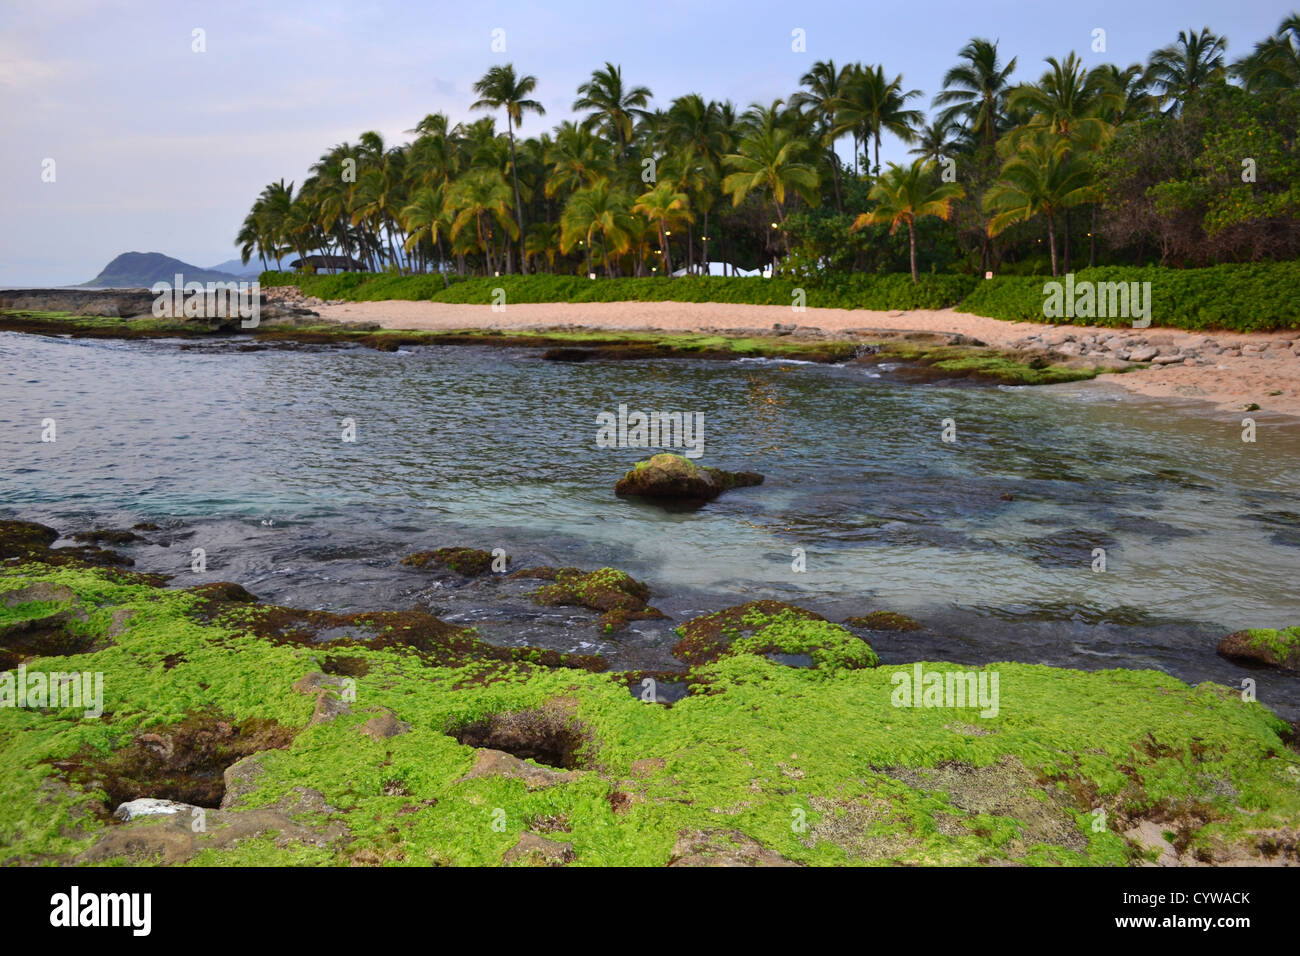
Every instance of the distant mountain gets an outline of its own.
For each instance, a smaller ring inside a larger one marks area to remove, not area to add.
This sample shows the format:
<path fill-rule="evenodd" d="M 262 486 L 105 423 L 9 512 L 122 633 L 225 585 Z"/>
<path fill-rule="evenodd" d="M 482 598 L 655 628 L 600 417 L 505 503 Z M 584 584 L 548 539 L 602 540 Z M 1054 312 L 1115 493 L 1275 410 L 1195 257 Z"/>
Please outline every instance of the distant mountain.
<path fill-rule="evenodd" d="M 245 266 L 239 259 L 234 258 L 209 267 L 209 271 L 223 272 L 232 274 L 238 277 L 249 279 L 257 278 L 263 270 L 259 259 L 253 259 Z"/>
<path fill-rule="evenodd" d="M 159 253 L 147 253 L 129 252 L 117 256 L 94 278 L 81 287 L 116 288 L 148 287 L 159 281 L 173 282 L 177 274 L 183 275 L 185 282 L 195 281 L 199 282 L 238 281 L 240 276 L 227 272 L 200 268 Z"/>

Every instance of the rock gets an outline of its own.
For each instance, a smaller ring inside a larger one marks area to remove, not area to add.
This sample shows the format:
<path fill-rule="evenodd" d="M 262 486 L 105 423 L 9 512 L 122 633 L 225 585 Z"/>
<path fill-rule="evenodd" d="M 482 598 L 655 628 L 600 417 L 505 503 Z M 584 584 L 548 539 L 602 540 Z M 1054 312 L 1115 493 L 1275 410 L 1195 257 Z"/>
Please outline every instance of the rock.
<path fill-rule="evenodd" d="M 464 547 L 445 547 L 429 551 L 420 552 L 406 556 L 400 562 L 405 565 L 422 568 L 431 562 L 466 576 L 471 577 L 479 576 L 491 570 L 492 554 L 486 551 Z M 506 555 L 507 563 L 510 557 Z"/>
<path fill-rule="evenodd" d="M 398 720 L 390 710 L 385 707 L 378 716 L 373 717 L 358 728 L 359 732 L 377 741 L 408 733 L 411 728 L 411 724 Z"/>
<path fill-rule="evenodd" d="M 800 865 L 779 854 L 766 848 L 756 840 L 738 830 L 711 830 L 680 831 L 668 867 L 787 867 Z"/>
<path fill-rule="evenodd" d="M 187 817 L 192 815 L 193 805 L 169 800 L 152 798 L 142 798 L 122 803 L 116 810 L 113 815 L 116 819 L 127 822 L 140 817 L 184 813 Z"/>
<path fill-rule="evenodd" d="M 873 630 L 906 631 L 922 630 L 922 626 L 910 617 L 899 613 L 887 611 L 875 611 L 863 616 L 846 618 L 845 625 Z"/>
<path fill-rule="evenodd" d="M 1155 357 L 1151 360 L 1153 365 L 1168 365 L 1184 361 L 1185 356 L 1178 354 L 1162 354 Z"/>
<path fill-rule="evenodd" d="M 38 582 L 13 590 L 3 592 L 3 598 L 4 606 L 9 608 L 26 603 L 54 603 L 77 602 L 78 598 L 75 592 L 63 585 L 44 582 Z"/>
<path fill-rule="evenodd" d="M 255 753 L 240 759 L 223 770 L 224 791 L 221 801 L 221 809 L 230 809 L 238 804 L 241 798 L 259 786 L 258 780 L 266 771 L 261 762 L 262 753 Z"/>
<path fill-rule="evenodd" d="M 1159 349 L 1152 346 L 1142 346 L 1131 351 L 1127 356 L 1123 356 L 1130 361 L 1137 362 L 1146 362 L 1155 358 L 1159 353 Z"/>
<path fill-rule="evenodd" d="M 619 480 L 615 487 L 616 495 L 701 502 L 713 500 L 721 493 L 734 488 L 761 485 L 765 476 L 751 472 L 729 472 L 710 467 L 698 466 L 689 459 L 679 455 L 662 453 L 638 463 Z"/>
<path fill-rule="evenodd" d="M 1300 626 L 1281 629 L 1253 629 L 1236 631 L 1223 638 L 1218 646 L 1218 654 L 1233 661 L 1250 663 L 1300 672 Z"/>
<path fill-rule="evenodd" d="M 504 855 L 503 865 L 519 865 L 563 866 L 577 858 L 572 843 L 553 841 L 528 832 L 522 832 L 518 843 Z"/>
<path fill-rule="evenodd" d="M 555 572 L 551 583 L 531 592 L 530 597 L 539 604 L 546 606 L 578 606 L 601 612 L 598 622 L 606 631 L 622 630 L 631 620 L 656 619 L 665 617 L 659 610 L 647 606 L 649 587 L 619 569 L 604 568 L 591 572 L 583 572 L 575 568 L 562 568 Z M 541 568 L 522 576 L 544 577 L 549 569 Z"/>
<path fill-rule="evenodd" d="M 492 749 L 480 749 L 474 765 L 469 772 L 459 779 L 458 783 L 478 778 L 496 776 L 522 780 L 528 790 L 534 790 L 576 781 L 582 774 L 578 771 L 563 771 L 530 763 L 503 751 Z"/>
<path fill-rule="evenodd" d="M 1147 850 L 1159 850 L 1159 857 L 1153 865 L 1160 866 L 1176 866 L 1180 863 L 1178 854 L 1174 846 L 1165 838 L 1161 825 L 1149 820 L 1144 820 L 1137 826 L 1125 832 L 1125 837 Z"/>
<path fill-rule="evenodd" d="M 350 704 L 334 693 L 334 689 L 348 686 L 345 678 L 317 673 L 309 673 L 292 685 L 292 689 L 297 692 L 316 695 L 316 705 L 309 726 L 331 721 L 337 716 L 350 712 Z"/>

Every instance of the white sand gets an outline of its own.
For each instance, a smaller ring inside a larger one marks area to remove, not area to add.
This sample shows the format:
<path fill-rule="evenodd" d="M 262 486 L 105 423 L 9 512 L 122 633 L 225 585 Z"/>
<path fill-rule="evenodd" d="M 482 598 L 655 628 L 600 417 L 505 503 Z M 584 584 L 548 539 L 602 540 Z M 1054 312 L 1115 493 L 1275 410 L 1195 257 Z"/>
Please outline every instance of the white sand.
<path fill-rule="evenodd" d="M 579 326 L 619 330 L 699 331 L 770 329 L 775 322 L 817 328 L 830 332 L 861 328 L 952 332 L 971 336 L 993 346 L 1006 347 L 1030 335 L 1110 333 L 1117 330 L 1004 321 L 967 314 L 952 309 L 893 312 L 814 308 L 795 313 L 789 307 L 708 303 L 647 302 L 512 304 L 495 313 L 490 306 L 396 301 L 313 306 L 323 317 L 344 322 L 375 322 L 386 328 L 436 330 L 477 328 L 498 329 Z M 1153 328 L 1137 332 L 1153 344 L 1204 350 L 1207 337 L 1221 348 L 1268 345 L 1265 351 L 1234 356 L 1206 354 L 1207 364 L 1160 366 L 1105 377 L 1133 391 L 1152 396 L 1200 399 L 1225 410 L 1239 411 L 1252 402 L 1265 411 L 1300 417 L 1300 332 L 1262 333 L 1195 333 Z"/>

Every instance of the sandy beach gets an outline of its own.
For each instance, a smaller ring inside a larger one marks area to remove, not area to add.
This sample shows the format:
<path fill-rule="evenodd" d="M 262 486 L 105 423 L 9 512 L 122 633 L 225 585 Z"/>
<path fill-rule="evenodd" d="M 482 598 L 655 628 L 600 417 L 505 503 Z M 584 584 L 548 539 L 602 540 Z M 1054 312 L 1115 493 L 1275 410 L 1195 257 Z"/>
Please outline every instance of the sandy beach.
<path fill-rule="evenodd" d="M 877 311 L 809 308 L 796 314 L 789 307 L 703 303 L 647 302 L 512 304 L 495 313 L 490 306 L 405 301 L 310 305 L 324 317 L 337 321 L 375 323 L 391 329 L 511 329 L 581 327 L 621 330 L 703 331 L 732 332 L 771 330 L 775 323 L 834 334 L 867 329 L 949 332 L 967 335 L 991 346 L 1020 349 L 1050 349 L 1068 357 L 1106 358 L 1127 347 L 1136 360 L 1160 362 L 1104 379 L 1148 396 L 1201 400 L 1227 412 L 1245 411 L 1253 403 L 1261 410 L 1300 418 L 1300 331 L 1246 334 L 1219 332 L 1205 334 L 1158 328 L 1140 330 L 1011 322 L 967 314 L 955 310 Z M 1154 349 L 1151 359 L 1137 358 Z"/>

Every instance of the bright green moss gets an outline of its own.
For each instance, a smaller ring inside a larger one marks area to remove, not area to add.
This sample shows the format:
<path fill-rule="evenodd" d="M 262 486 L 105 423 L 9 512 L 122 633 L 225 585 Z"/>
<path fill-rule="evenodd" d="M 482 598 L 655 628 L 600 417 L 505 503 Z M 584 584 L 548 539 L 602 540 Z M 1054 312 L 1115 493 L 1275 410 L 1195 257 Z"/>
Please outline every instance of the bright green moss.
<path fill-rule="evenodd" d="M 269 864 L 494 865 L 538 821 L 563 820 L 563 830 L 541 834 L 573 844 L 577 865 L 666 864 L 683 831 L 738 830 L 788 859 L 815 864 L 876 863 L 961 864 L 1009 859 L 1036 865 L 1132 863 L 1141 856 L 1115 829 L 1092 833 L 1091 810 L 1103 807 L 1113 822 L 1153 814 L 1194 848 L 1257 847 L 1271 828 L 1294 827 L 1300 818 L 1299 759 L 1282 743 L 1283 721 L 1224 687 L 1188 685 L 1150 670 L 1085 672 L 1014 663 L 989 665 L 1000 677 L 1000 709 L 990 720 L 970 710 L 894 707 L 891 666 L 878 667 L 871 648 L 848 631 L 803 613 L 750 611 L 727 653 L 689 673 L 695 693 L 668 709 L 633 698 L 623 676 L 466 658 L 457 666 L 436 666 L 400 648 L 322 647 L 272 643 L 230 625 L 197 622 L 194 594 L 112 581 L 104 570 L 31 567 L 0 572 L 0 581 L 57 580 L 93 611 L 87 626 L 104 629 L 116 605 L 136 614 L 103 651 L 28 662 L 29 667 L 103 672 L 106 717 L 90 721 L 70 712 L 0 708 L 0 853 L 7 862 L 69 861 L 105 834 L 102 794 L 69 788 L 57 763 L 89 748 L 107 755 L 146 729 L 164 728 L 198 712 L 274 720 L 299 732 L 289 747 L 256 757 L 263 771 L 238 808 L 268 807 L 300 788 L 315 790 L 334 812 L 295 816 L 302 826 L 342 825 L 347 834 L 325 848 L 280 843 L 268 832 L 220 849 L 204 837 L 190 865 Z M 561 706 L 589 733 L 583 767 L 570 782 L 530 790 L 521 779 L 492 776 L 464 780 L 477 755 L 447 732 L 493 716 Z M 291 686 L 344 654 L 357 691 L 349 712 L 309 726 L 314 700 Z M 375 741 L 358 730 L 383 708 L 410 726 L 409 732 Z M 787 668 L 762 656 L 764 647 L 814 656 L 814 668 Z"/>

